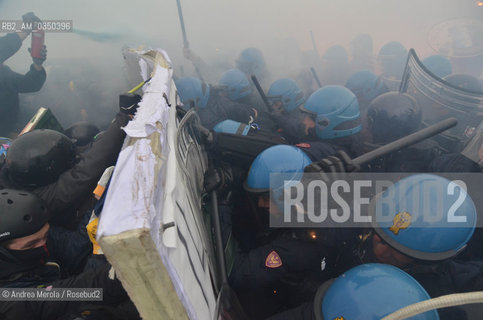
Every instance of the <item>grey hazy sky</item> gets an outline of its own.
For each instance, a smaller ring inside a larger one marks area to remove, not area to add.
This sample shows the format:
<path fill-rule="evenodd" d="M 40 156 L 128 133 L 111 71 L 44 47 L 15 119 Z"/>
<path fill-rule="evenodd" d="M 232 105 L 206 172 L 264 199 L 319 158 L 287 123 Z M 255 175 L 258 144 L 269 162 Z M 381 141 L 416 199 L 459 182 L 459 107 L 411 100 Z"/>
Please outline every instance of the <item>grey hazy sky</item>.
<path fill-rule="evenodd" d="M 295 39 L 303 51 L 312 48 L 309 32 L 313 31 L 319 51 L 323 52 L 328 47 L 335 44 L 346 46 L 353 36 L 359 33 L 370 33 L 373 37 L 376 51 L 387 41 L 399 40 L 407 47 L 414 47 L 422 55 L 430 54 L 432 49 L 428 46 L 427 35 L 432 26 L 449 19 L 466 17 L 483 18 L 483 8 L 477 8 L 475 0 L 297 0 L 181 0 L 190 44 L 193 50 L 203 55 L 215 54 L 221 51 L 236 52 L 247 46 L 258 46 L 263 49 L 275 46 L 289 37 Z M 182 42 L 175 0 L 142 0 L 138 1 L 100 0 L 67 1 L 63 0 L 45 0 L 41 1 L 25 0 L 5 0 L 0 9 L 0 18 L 7 19 L 16 18 L 28 11 L 33 11 L 43 19 L 73 19 L 75 27 L 98 32 L 112 32 L 127 35 L 126 43 L 147 43 L 165 48 L 170 55 L 176 56 L 181 53 Z M 78 36 L 72 34 L 48 35 L 50 55 L 64 54 L 85 56 L 86 51 L 93 55 L 100 55 L 98 51 L 105 51 L 107 47 L 96 43 L 97 48 L 86 45 L 73 48 L 70 44 L 82 44 Z"/>

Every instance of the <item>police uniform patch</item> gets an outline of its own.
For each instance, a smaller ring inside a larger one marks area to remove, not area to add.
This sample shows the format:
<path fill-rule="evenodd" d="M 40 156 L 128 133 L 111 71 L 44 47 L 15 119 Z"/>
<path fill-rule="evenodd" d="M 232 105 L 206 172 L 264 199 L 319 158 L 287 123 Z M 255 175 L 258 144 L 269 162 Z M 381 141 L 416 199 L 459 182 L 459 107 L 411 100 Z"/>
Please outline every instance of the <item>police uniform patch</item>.
<path fill-rule="evenodd" d="M 282 261 L 280 257 L 276 251 L 271 251 L 268 255 L 265 261 L 265 266 L 268 268 L 277 268 L 282 266 Z"/>
<path fill-rule="evenodd" d="M 388 229 L 391 231 L 396 235 L 398 235 L 399 231 L 403 229 L 405 229 L 409 227 L 411 223 L 411 215 L 407 212 L 401 212 L 397 214 L 396 215 L 393 220 L 393 225 Z"/>
<path fill-rule="evenodd" d="M 468 138 L 472 137 L 474 134 L 476 129 L 475 127 L 471 127 L 467 126 L 465 130 L 464 135 Z"/>
<path fill-rule="evenodd" d="M 308 143 L 300 143 L 295 145 L 298 147 L 301 148 L 311 148 L 311 145 Z"/>

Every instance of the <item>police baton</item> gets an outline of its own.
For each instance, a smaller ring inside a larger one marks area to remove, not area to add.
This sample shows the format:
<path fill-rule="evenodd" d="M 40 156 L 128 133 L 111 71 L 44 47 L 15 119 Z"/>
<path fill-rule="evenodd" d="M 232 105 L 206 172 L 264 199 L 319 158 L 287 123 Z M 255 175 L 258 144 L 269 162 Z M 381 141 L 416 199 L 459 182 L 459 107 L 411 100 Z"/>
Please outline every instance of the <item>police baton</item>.
<path fill-rule="evenodd" d="M 311 72 L 313 76 L 313 77 L 318 85 L 320 87 L 318 88 L 322 87 L 321 83 L 318 77 L 314 68 L 315 67 L 310 67 Z"/>
<path fill-rule="evenodd" d="M 360 156 L 352 160 L 353 165 L 356 167 L 393 152 L 402 149 L 406 147 L 420 142 L 426 139 L 434 136 L 444 131 L 456 126 L 458 123 L 457 119 L 453 118 L 449 118 L 420 130 L 416 132 L 392 142 Z"/>
<path fill-rule="evenodd" d="M 183 40 L 183 47 L 189 49 L 189 42 L 188 42 L 186 33 L 183 15 L 181 5 L 180 0 L 175 0 L 177 1 L 177 5 L 179 18 L 182 34 Z M 202 82 L 205 82 L 198 67 L 193 63 L 193 67 L 194 67 L 197 74 L 199 78 Z"/>
<path fill-rule="evenodd" d="M 251 79 L 260 95 L 264 103 L 267 107 L 270 112 L 272 111 L 271 105 L 270 104 L 258 80 L 255 75 L 251 75 Z"/>
<path fill-rule="evenodd" d="M 185 27 L 181 5 L 180 0 L 177 0 L 177 4 L 178 12 L 181 28 L 183 38 L 184 48 L 189 48 L 189 44 L 187 38 Z"/>

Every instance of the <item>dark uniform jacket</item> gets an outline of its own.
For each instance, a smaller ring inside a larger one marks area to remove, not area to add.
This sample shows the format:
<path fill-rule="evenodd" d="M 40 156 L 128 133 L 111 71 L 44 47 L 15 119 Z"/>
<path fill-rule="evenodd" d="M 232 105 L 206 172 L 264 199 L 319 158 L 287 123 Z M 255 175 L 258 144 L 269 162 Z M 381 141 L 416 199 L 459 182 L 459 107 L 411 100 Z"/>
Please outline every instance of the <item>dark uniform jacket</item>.
<path fill-rule="evenodd" d="M 210 88 L 210 95 L 206 108 L 197 108 L 197 111 L 203 126 L 210 130 L 218 123 L 225 120 L 234 120 L 243 123 L 247 123 L 250 121 L 250 117 L 255 118 L 255 113 L 250 106 L 232 101 L 227 98 L 222 96 L 214 88 Z"/>
<path fill-rule="evenodd" d="M 85 227 L 90 216 L 86 214 L 78 225 L 77 230 L 73 231 L 67 230 L 61 227 L 51 226 L 48 232 L 48 237 L 46 246 L 48 254 L 42 261 L 38 260 L 34 263 L 22 263 L 17 261 L 13 261 L 0 254 L 0 287 L 16 288 L 41 286 L 79 273 L 82 271 L 84 262 L 92 250 L 92 245 L 90 241 Z"/>
<path fill-rule="evenodd" d="M 483 290 L 483 261 L 476 260 L 470 261 L 465 261 L 454 259 L 448 259 L 448 260 L 436 262 L 429 262 L 419 261 L 412 263 L 403 269 L 420 283 L 432 298 L 454 293 L 477 291 Z M 339 248 L 340 255 L 338 256 L 333 275 L 335 277 L 360 264 L 377 262 L 372 253 L 371 242 L 371 237 L 366 235 L 357 245 L 352 241 L 349 245 Z M 483 309 L 483 304 L 473 304 L 441 309 L 438 310 L 441 320 L 447 320 L 459 319 L 463 320 L 473 320 L 480 319 Z M 299 307 L 278 314 L 270 318 L 270 320 L 300 319 L 307 320 L 315 319 L 314 308 L 320 308 L 320 306 L 314 306 L 313 302 L 308 302 Z"/>
<path fill-rule="evenodd" d="M 0 319 L 13 320 L 19 319 L 26 320 L 55 320 L 66 315 L 79 313 L 92 308 L 92 302 L 84 301 L 35 301 L 30 300 L 26 301 L 0 301 Z M 51 282 L 47 282 L 43 285 L 54 288 L 102 288 L 103 292 L 102 297 L 103 299 L 102 304 L 106 306 L 114 306 L 127 299 L 127 296 L 121 284 L 117 279 L 113 280 L 109 278 L 110 265 L 106 263 L 95 269 L 92 269 L 75 276 L 64 279 Z"/>
<path fill-rule="evenodd" d="M 271 114 L 271 117 L 275 123 L 275 128 L 289 143 L 294 144 L 309 138 L 305 132 L 305 126 L 303 123 L 303 115 L 298 110 L 294 110 L 288 114 Z"/>
<path fill-rule="evenodd" d="M 17 34 L 8 34 L 0 39 L 0 67 L 0 135 L 4 136 L 17 129 L 16 124 L 19 107 L 19 99 L 18 94 L 39 91 L 42 87 L 46 79 L 46 73 L 44 69 L 40 71 L 36 70 L 32 64 L 30 70 L 24 75 L 15 72 L 3 64 L 3 62 L 18 51 L 21 46 L 22 41 Z"/>
<path fill-rule="evenodd" d="M 107 304 L 116 304 L 125 299 L 126 295 L 120 283 L 116 280 L 109 279 L 108 274 L 111 266 L 106 263 L 96 268 L 80 273 L 86 258 L 92 251 L 92 246 L 85 228 L 89 215 L 85 215 L 77 230 L 71 231 L 58 227 L 50 227 L 47 242 L 48 256 L 34 262 L 26 263 L 10 260 L 1 253 L 0 258 L 0 288 L 43 288 L 52 286 L 54 288 L 103 288 L 103 302 Z M 0 301 L 0 319 L 56 319 L 67 314 L 79 312 L 87 302 L 80 301 Z"/>
<path fill-rule="evenodd" d="M 71 214 L 78 215 L 77 211 L 91 197 L 92 193 L 104 171 L 108 167 L 114 165 L 116 161 L 124 140 L 125 134 L 121 127 L 126 125 L 129 120 L 129 116 L 123 113 L 119 112 L 114 120 L 106 131 L 95 140 L 90 149 L 80 155 L 80 160 L 75 166 L 61 174 L 55 182 L 48 185 L 35 188 L 31 191 L 43 199 L 51 212 L 53 217 L 60 217 L 65 216 L 64 221 L 71 221 Z M 4 167 L 0 174 L 0 184 L 6 187 L 20 189 L 23 186 L 16 186 L 8 178 L 8 170 Z"/>

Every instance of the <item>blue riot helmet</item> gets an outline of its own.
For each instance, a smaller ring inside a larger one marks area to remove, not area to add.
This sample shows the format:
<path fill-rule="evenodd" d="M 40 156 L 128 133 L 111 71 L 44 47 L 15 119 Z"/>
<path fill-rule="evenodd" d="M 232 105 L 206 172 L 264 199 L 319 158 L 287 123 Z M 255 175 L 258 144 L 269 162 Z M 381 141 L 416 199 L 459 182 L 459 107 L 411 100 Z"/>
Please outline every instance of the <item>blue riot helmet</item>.
<path fill-rule="evenodd" d="M 404 46 L 399 42 L 395 41 L 386 44 L 381 48 L 379 52 L 379 56 L 388 56 L 403 57 L 403 56 L 406 58 L 408 52 Z"/>
<path fill-rule="evenodd" d="M 267 97 L 270 103 L 273 104 L 276 102 L 282 102 L 282 106 L 285 111 L 289 112 L 295 109 L 299 106 L 303 104 L 305 100 L 304 94 L 295 81 L 287 78 L 283 78 L 276 81 L 271 85 L 268 91 Z"/>
<path fill-rule="evenodd" d="M 423 65 L 431 72 L 435 75 L 440 78 L 444 78 L 452 73 L 452 67 L 451 63 L 449 59 L 441 55 L 433 55 L 426 58 L 422 61 Z"/>
<path fill-rule="evenodd" d="M 230 69 L 223 74 L 218 83 L 222 87 L 226 90 L 230 99 L 234 101 L 238 100 L 251 94 L 252 90 L 249 82 L 246 75 L 238 69 Z"/>
<path fill-rule="evenodd" d="M 184 108 L 187 109 L 193 107 L 206 108 L 210 92 L 209 85 L 196 78 L 192 77 L 184 77 L 175 81 L 175 84 L 182 103 L 184 104 Z"/>
<path fill-rule="evenodd" d="M 236 134 L 246 136 L 248 133 L 251 127 L 247 124 L 231 120 L 225 120 L 218 123 L 218 124 L 214 126 L 213 131 L 219 133 L 225 133 Z"/>
<path fill-rule="evenodd" d="M 367 129 L 372 137 L 371 143 L 376 144 L 386 144 L 408 135 L 418 130 L 422 121 L 422 109 L 414 98 L 410 95 L 397 92 L 389 92 L 379 96 L 372 101 L 369 106 L 367 112 Z"/>
<path fill-rule="evenodd" d="M 474 92 L 481 93 L 483 92 L 483 87 L 481 81 L 477 78 L 470 75 L 464 74 L 451 74 L 451 75 L 444 77 L 443 81 L 444 80 L 454 86 L 465 90 Z"/>
<path fill-rule="evenodd" d="M 335 279 L 327 281 L 320 287 L 315 297 L 314 306 L 315 315 L 317 319 L 379 320 L 400 309 L 413 304 L 430 299 L 429 295 L 417 280 L 402 270 L 391 265 L 371 263 L 360 265 L 351 269 Z M 410 318 L 416 320 L 439 320 L 437 310 L 431 310 Z"/>
<path fill-rule="evenodd" d="M 310 96 L 304 105 L 300 107 L 302 111 L 310 113 L 315 115 L 315 127 L 317 136 L 322 139 L 332 139 L 350 136 L 355 134 L 361 131 L 362 127 L 360 123 L 360 114 L 359 105 L 356 96 L 348 89 L 342 86 L 334 85 L 329 85 L 319 89 Z"/>
<path fill-rule="evenodd" d="M 277 145 L 266 149 L 258 155 L 252 163 L 248 173 L 247 179 L 244 183 L 244 187 L 246 191 L 257 193 L 269 192 L 271 187 L 270 182 L 270 173 L 282 173 L 284 177 L 279 181 L 272 181 L 272 187 L 279 188 L 283 188 L 285 185 L 283 180 L 289 180 L 295 182 L 297 182 L 301 180 L 304 168 L 312 162 L 308 156 L 300 149 L 296 147 L 287 145 Z"/>
<path fill-rule="evenodd" d="M 360 105 L 361 109 L 366 106 L 375 98 L 380 95 L 389 91 L 388 87 L 385 84 L 380 77 L 377 77 L 374 73 L 370 71 L 364 70 L 355 73 L 350 77 L 345 86 L 353 92 L 356 96 Z"/>
<path fill-rule="evenodd" d="M 353 55 L 356 55 L 362 53 L 372 53 L 373 51 L 373 40 L 370 34 L 358 34 L 350 43 L 350 48 Z"/>
<path fill-rule="evenodd" d="M 264 57 L 262 52 L 257 48 L 251 47 L 243 50 L 236 61 L 236 67 L 240 70 L 244 72 L 247 76 L 254 75 L 259 78 L 264 76 L 266 66 Z"/>
<path fill-rule="evenodd" d="M 348 55 L 346 50 L 343 46 L 339 45 L 335 45 L 327 49 L 322 58 L 323 59 L 330 62 L 347 63 L 348 63 Z"/>
<path fill-rule="evenodd" d="M 351 72 L 366 70 L 370 71 L 374 71 L 375 68 L 373 48 L 373 42 L 372 37 L 368 34 L 358 34 L 350 43 L 350 54 L 351 58 L 350 62 Z"/>
<path fill-rule="evenodd" d="M 400 80 L 403 74 L 406 63 L 408 52 L 406 48 L 399 42 L 389 42 L 383 46 L 380 50 L 378 54 L 378 58 L 380 63 L 383 75 L 388 78 L 392 78 Z"/>
<path fill-rule="evenodd" d="M 421 260 L 434 261 L 442 260 L 453 257 L 465 248 L 475 229 L 477 218 L 476 208 L 462 181 L 452 181 L 436 175 L 428 174 L 417 174 L 402 179 L 374 197 L 369 206 L 369 212 L 372 218 L 372 226 L 381 239 L 398 251 L 410 257 Z"/>

